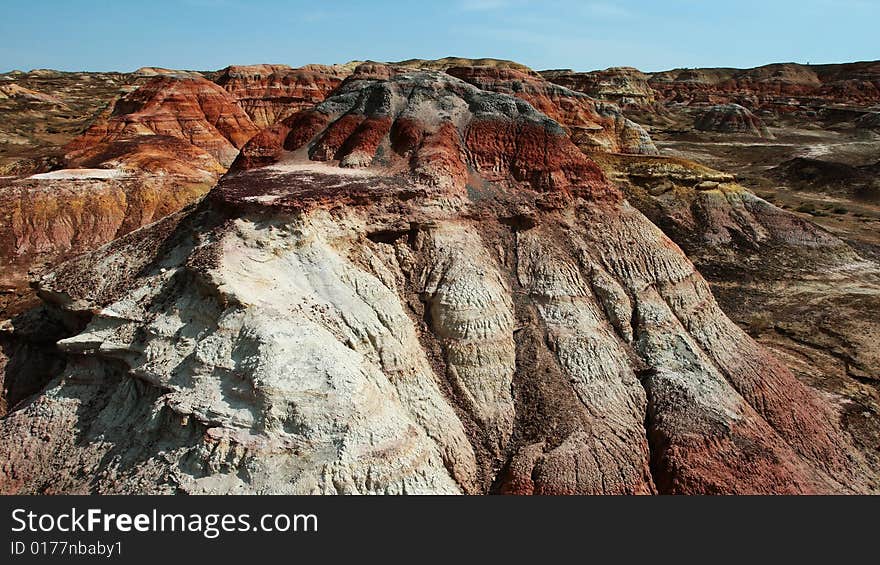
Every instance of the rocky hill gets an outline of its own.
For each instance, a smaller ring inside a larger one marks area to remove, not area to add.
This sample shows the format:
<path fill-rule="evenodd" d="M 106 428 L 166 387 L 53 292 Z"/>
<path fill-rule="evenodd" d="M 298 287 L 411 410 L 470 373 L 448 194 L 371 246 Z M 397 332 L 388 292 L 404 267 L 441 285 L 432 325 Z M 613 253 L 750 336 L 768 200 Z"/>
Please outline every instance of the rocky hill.
<path fill-rule="evenodd" d="M 713 106 L 707 110 L 697 119 L 694 127 L 698 130 L 714 132 L 744 134 L 756 137 L 772 138 L 773 137 L 763 122 L 748 109 L 738 104 L 731 103 Z"/>
<path fill-rule="evenodd" d="M 326 96 L 339 85 L 342 79 L 348 74 L 344 69 L 318 66 L 313 65 L 309 68 L 293 69 L 285 65 L 252 65 L 250 66 L 231 66 L 222 70 L 216 79 L 217 83 L 233 96 L 258 127 L 263 128 L 273 125 L 296 112 L 323 101 Z"/>
<path fill-rule="evenodd" d="M 880 306 L 880 266 L 865 249 L 755 195 L 732 174 L 661 152 L 647 130 L 626 115 L 684 103 L 655 88 L 656 100 L 622 93 L 644 89 L 645 78 L 632 69 L 609 69 L 594 82 L 568 72 L 538 73 L 510 61 L 449 59 L 331 66 L 236 65 L 211 73 L 148 69 L 116 78 L 120 89 L 40 171 L 20 172 L 0 182 L 4 233 L 0 259 L 17 270 L 15 286 L 29 279 L 41 303 L 4 307 L 0 331 L 0 493 L 317 493 L 612 494 L 873 493 L 880 491 L 880 353 L 872 337 L 880 331 L 872 313 Z M 784 82 L 805 91 L 834 83 L 853 102 L 870 88 L 840 86 L 871 79 L 870 64 L 836 69 L 766 68 L 736 82 L 752 97 L 751 83 Z M 40 80 L 68 80 L 41 71 L 19 84 L 41 96 L 6 88 L 15 104 L 71 104 L 62 95 L 37 89 Z M 719 69 L 689 78 L 679 73 L 646 81 L 720 86 L 737 72 Z"/>
<path fill-rule="evenodd" d="M 723 314 L 708 285 L 677 246 L 629 203 L 595 163 L 572 142 L 567 129 L 519 97 L 482 89 L 443 72 L 372 65 L 359 66 L 322 104 L 295 114 L 248 142 L 234 167 L 199 205 L 63 264 L 38 282 L 39 293 L 69 332 L 59 343 L 67 363 L 46 381 L 43 392 L 2 418 L 2 490 L 71 492 L 532 493 L 649 493 L 864 492 L 876 488 L 876 469 L 840 423 L 839 406 L 797 380 L 790 371 Z"/>

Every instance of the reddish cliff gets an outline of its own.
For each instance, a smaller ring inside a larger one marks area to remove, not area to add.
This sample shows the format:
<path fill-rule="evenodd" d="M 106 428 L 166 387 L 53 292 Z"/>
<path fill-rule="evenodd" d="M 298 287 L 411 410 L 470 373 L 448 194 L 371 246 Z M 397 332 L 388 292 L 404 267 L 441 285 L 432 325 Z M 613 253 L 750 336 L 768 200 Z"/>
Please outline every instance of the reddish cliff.
<path fill-rule="evenodd" d="M 598 101 L 586 95 L 554 84 L 533 73 L 528 73 L 514 69 L 485 67 L 453 67 L 445 71 L 482 89 L 512 95 L 527 101 L 533 106 L 565 127 L 574 142 L 584 150 L 645 154 L 655 154 L 657 151 L 647 133 L 638 125 L 624 117 L 616 107 L 607 103 Z"/>
<path fill-rule="evenodd" d="M 329 93 L 342 82 L 342 70 L 327 66 L 313 65 L 299 69 L 293 69 L 285 65 L 253 65 L 249 66 L 230 66 L 222 70 L 216 82 L 234 97 L 259 128 L 270 126 L 301 110 L 323 101 Z"/>
<path fill-rule="evenodd" d="M 68 151 L 82 150 L 96 144 L 145 135 L 162 135 L 180 138 L 210 153 L 222 164 L 227 165 L 235 159 L 239 149 L 258 131 L 257 127 L 237 103 L 236 99 L 219 86 L 206 79 L 195 77 L 180 77 L 172 75 L 160 75 L 150 80 L 138 89 L 116 102 L 111 115 L 95 123 L 81 136 L 68 145 Z"/>

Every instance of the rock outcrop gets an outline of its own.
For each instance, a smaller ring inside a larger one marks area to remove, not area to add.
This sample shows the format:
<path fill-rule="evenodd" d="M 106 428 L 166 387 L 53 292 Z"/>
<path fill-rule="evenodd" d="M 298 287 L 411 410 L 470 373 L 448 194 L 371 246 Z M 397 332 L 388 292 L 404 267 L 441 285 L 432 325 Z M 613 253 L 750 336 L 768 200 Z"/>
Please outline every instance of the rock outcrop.
<path fill-rule="evenodd" d="M 611 101 L 624 108 L 631 107 L 641 108 L 652 106 L 655 100 L 654 91 L 648 83 L 649 75 L 631 67 L 613 67 L 601 71 L 581 72 L 575 72 L 571 70 L 549 70 L 540 72 L 541 76 L 552 82 L 573 90 L 585 93 L 594 98 Z"/>
<path fill-rule="evenodd" d="M 191 71 L 174 69 L 170 69 L 159 67 L 140 67 L 131 74 L 141 77 L 152 77 L 165 75 L 169 75 L 183 77 L 203 77 L 202 73 L 195 71 Z"/>
<path fill-rule="evenodd" d="M 394 171 L 404 170 L 423 183 L 463 190 L 480 190 L 469 181 L 472 169 L 491 182 L 526 182 L 539 191 L 565 191 L 571 188 L 606 190 L 596 167 L 581 157 L 580 152 L 568 142 L 565 130 L 526 102 L 516 98 L 485 91 L 452 76 L 436 71 L 407 71 L 379 64 L 366 64 L 360 66 L 328 99 L 314 108 L 291 116 L 276 127 L 265 130 L 246 145 L 232 169 L 244 169 L 277 162 L 284 152 L 305 151 L 313 161 L 336 161 L 341 167 L 352 168 L 378 165 Z"/>
<path fill-rule="evenodd" d="M 0 75 L 0 168 L 0 176 L 23 176 L 45 172 L 63 165 L 63 146 L 78 135 L 109 105 L 145 80 L 139 77 L 114 73 L 58 73 L 52 74 L 15 72 Z"/>
<path fill-rule="evenodd" d="M 507 94 L 521 98 L 565 127 L 573 141 L 582 149 L 589 151 L 598 151 L 643 154 L 656 154 L 657 150 L 646 131 L 640 126 L 628 119 L 612 104 L 595 100 L 583 94 L 555 85 L 538 76 L 513 69 L 489 67 L 451 67 L 445 71 L 482 89 Z"/>
<path fill-rule="evenodd" d="M 341 70 L 311 64 L 308 68 L 293 69 L 286 65 L 253 65 L 249 66 L 231 66 L 222 70 L 215 81 L 234 97 L 259 128 L 271 126 L 297 112 L 310 107 L 324 100 L 328 94 L 340 84 L 343 78 Z"/>
<path fill-rule="evenodd" d="M 104 143 L 77 153 L 70 163 L 72 167 L 10 181 L 0 188 L 0 207 L 3 211 L 0 221 L 0 262 L 3 266 L 2 284 L 12 288 L 25 285 L 28 270 L 47 265 L 76 253 L 93 249 L 131 231 L 151 223 L 192 203 L 206 193 L 224 171 L 211 155 L 178 139 L 158 136 L 145 136 L 124 142 Z"/>
<path fill-rule="evenodd" d="M 530 74 L 536 74 L 527 66 L 513 61 L 500 59 L 488 58 L 477 58 L 446 57 L 434 60 L 416 59 L 410 59 L 402 61 L 387 63 L 392 66 L 418 69 L 435 70 L 445 71 L 450 68 L 457 67 L 471 67 L 475 66 L 496 68 L 501 69 L 509 69 Z"/>
<path fill-rule="evenodd" d="M 239 105 L 234 97 L 216 84 L 204 78 L 172 75 L 158 75 L 133 92 L 116 102 L 111 114 L 104 119 L 100 119 L 81 136 L 67 146 L 68 151 L 82 150 L 97 144 L 126 139 L 142 135 L 161 135 L 180 138 L 210 153 L 220 163 L 227 166 L 235 159 L 240 149 L 259 129 Z"/>
<path fill-rule="evenodd" d="M 730 104 L 713 106 L 706 110 L 696 121 L 694 127 L 698 130 L 710 132 L 744 134 L 757 137 L 772 138 L 773 136 L 763 122 L 748 109 L 738 104 Z"/>
<path fill-rule="evenodd" d="M 444 73 L 362 66 L 322 104 L 283 120 L 248 143 L 235 167 L 196 209 L 175 215 L 61 266 L 39 282 L 39 292 L 58 314 L 88 321 L 59 342 L 68 362 L 46 380 L 42 393 L 0 419 L 0 490 L 7 492 L 415 493 L 780 493 L 877 491 L 877 471 L 839 425 L 839 406 L 806 386 L 722 313 L 704 279 L 674 243 L 626 201 L 595 164 L 572 143 L 563 127 L 520 98 L 482 90 Z"/>
<path fill-rule="evenodd" d="M 243 145 L 257 129 L 231 96 L 218 86 L 203 78 L 161 75 L 147 81 L 142 87 L 119 99 L 84 133 L 66 144 L 67 154 L 57 159 L 54 170 L 7 179 L 0 188 L 4 214 L 0 221 L 0 263 L 3 267 L 3 284 L 15 289 L 26 286 L 28 269 L 39 269 L 77 253 L 93 249 L 131 231 L 153 222 L 194 202 L 211 188 L 238 152 L 237 146 Z"/>
<path fill-rule="evenodd" d="M 0 99 L 18 98 L 28 101 L 42 102 L 55 105 L 64 105 L 62 100 L 56 96 L 51 95 L 39 92 L 26 88 L 14 83 L 9 84 L 0 84 Z"/>
<path fill-rule="evenodd" d="M 880 334 L 880 326 L 874 314 L 880 306 L 880 266 L 853 246 L 795 214 L 779 209 L 735 182 L 733 177 L 683 160 L 626 156 L 606 156 L 602 164 L 625 190 L 629 201 L 642 211 L 686 252 L 709 281 L 725 312 L 769 348 L 803 380 L 838 402 L 841 424 L 874 466 L 880 464 L 880 426 L 876 425 L 880 407 L 876 384 L 880 369 L 880 350 L 873 336 Z"/>

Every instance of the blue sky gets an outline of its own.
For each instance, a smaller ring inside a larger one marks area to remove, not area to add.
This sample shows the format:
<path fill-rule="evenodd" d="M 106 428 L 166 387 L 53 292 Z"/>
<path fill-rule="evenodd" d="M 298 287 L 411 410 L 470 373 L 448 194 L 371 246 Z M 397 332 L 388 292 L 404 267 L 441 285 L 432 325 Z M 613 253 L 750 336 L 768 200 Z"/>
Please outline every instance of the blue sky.
<path fill-rule="evenodd" d="M 568 1 L 486 0 L 335 2 L 263 0 L 142 0 L 138 1 L 34 0 L 3 0 L 0 21 L 0 70 L 43 68 L 67 70 L 131 70 L 144 66 L 213 70 L 230 64 L 271 63 L 301 64 L 345 62 L 352 59 L 395 60 L 414 57 L 433 58 L 448 56 L 511 58 L 537 69 L 555 68 L 594 69 L 626 65 L 650 71 L 677 67 L 722 66 L 747 67 L 786 61 L 821 63 L 880 59 L 880 0 L 782 0 L 704 1 L 690 0 Z"/>

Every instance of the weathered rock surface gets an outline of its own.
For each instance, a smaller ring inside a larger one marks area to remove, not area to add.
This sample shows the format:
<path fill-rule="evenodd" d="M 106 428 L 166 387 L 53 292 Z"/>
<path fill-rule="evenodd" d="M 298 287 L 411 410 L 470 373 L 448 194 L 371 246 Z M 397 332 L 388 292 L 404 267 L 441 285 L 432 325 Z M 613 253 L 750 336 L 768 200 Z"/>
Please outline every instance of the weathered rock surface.
<path fill-rule="evenodd" d="M 250 66 L 231 66 L 222 70 L 216 82 L 237 99 L 239 104 L 259 128 L 268 127 L 299 111 L 310 107 L 324 100 L 329 93 L 341 83 L 340 70 L 313 65 L 308 68 L 293 69 L 286 65 L 252 65 Z"/>
<path fill-rule="evenodd" d="M 710 132 L 744 134 L 759 137 L 772 138 L 773 136 L 763 122 L 748 109 L 738 104 L 731 103 L 713 106 L 706 110 L 696 121 L 694 127 L 699 130 Z"/>
<path fill-rule="evenodd" d="M 406 71 L 379 64 L 366 64 L 360 66 L 328 99 L 314 108 L 294 115 L 257 136 L 243 149 L 233 168 L 240 169 L 277 162 L 284 152 L 304 151 L 313 161 L 336 161 L 343 168 L 358 168 L 377 165 L 392 171 L 406 171 L 422 183 L 461 190 L 481 190 L 469 181 L 473 170 L 489 182 L 525 182 L 552 198 L 571 189 L 608 191 L 596 166 L 582 157 L 581 152 L 569 142 L 565 130 L 526 102 L 515 98 L 481 90 L 461 80 L 437 71 Z"/>
<path fill-rule="evenodd" d="M 24 176 L 48 171 L 63 164 L 63 146 L 81 133 L 105 107 L 134 88 L 145 79 L 132 75 L 113 73 L 55 73 L 51 74 L 14 72 L 0 75 L 0 99 L 0 176 Z"/>
<path fill-rule="evenodd" d="M 625 117 L 615 105 L 599 101 L 585 95 L 554 84 L 534 74 L 506 68 L 471 66 L 467 67 L 451 67 L 445 71 L 482 89 L 512 95 L 527 101 L 537 109 L 557 121 L 567 129 L 573 141 L 583 150 L 643 154 L 656 154 L 657 150 L 646 131 L 639 125 Z"/>
<path fill-rule="evenodd" d="M 0 99 L 18 98 L 30 101 L 43 102 L 56 105 L 63 105 L 63 101 L 58 97 L 32 90 L 14 83 L 9 84 L 0 84 Z"/>
<path fill-rule="evenodd" d="M 199 77 L 203 76 L 201 72 L 165 68 L 159 67 L 140 67 L 131 74 L 142 77 L 153 77 L 163 75 L 185 76 L 194 77 Z"/>
<path fill-rule="evenodd" d="M 649 75 L 631 67 L 613 67 L 601 71 L 581 72 L 575 72 L 571 70 L 549 70 L 540 72 L 541 76 L 552 82 L 573 90 L 585 93 L 597 99 L 612 101 L 625 108 L 629 106 L 642 107 L 650 106 L 655 102 L 654 91 L 648 83 Z"/>
<path fill-rule="evenodd" d="M 210 153 L 220 163 L 228 166 L 236 157 L 240 149 L 259 129 L 237 103 L 235 98 L 221 87 L 206 79 L 195 77 L 168 75 L 159 75 L 117 102 L 109 116 L 96 122 L 81 136 L 70 143 L 67 147 L 69 151 L 82 150 L 97 144 L 126 139 L 141 135 L 161 135 L 180 138 Z"/>
<path fill-rule="evenodd" d="M 90 320 L 60 342 L 68 363 L 48 378 L 42 393 L 0 419 L 0 490 L 7 492 L 417 493 L 776 493 L 877 491 L 877 470 L 841 426 L 841 408 L 834 398 L 818 395 L 724 315 L 702 277 L 676 245 L 625 200 L 558 124 L 517 97 L 484 91 L 449 75 L 371 65 L 361 68 L 322 104 L 284 120 L 247 144 L 237 165 L 196 209 L 175 215 L 62 265 L 38 284 L 52 310 Z"/>
<path fill-rule="evenodd" d="M 174 138 L 146 136 L 134 140 L 99 145 L 79 153 L 71 163 L 72 168 L 31 176 L 5 183 L 0 190 L 0 262 L 3 266 L 2 285 L 14 288 L 25 284 L 28 271 L 104 244 L 124 234 L 153 222 L 194 202 L 207 192 L 224 170 L 208 153 Z"/>
<path fill-rule="evenodd" d="M 445 71 L 453 67 L 471 67 L 475 66 L 514 70 L 531 74 L 536 74 L 527 66 L 513 61 L 500 59 L 488 58 L 477 58 L 446 57 L 433 60 L 417 59 L 410 59 L 402 61 L 387 63 L 392 66 L 420 69 Z"/>
<path fill-rule="evenodd" d="M 733 177 L 678 159 L 608 156 L 604 163 L 625 190 L 629 200 L 679 244 L 713 285 L 713 291 L 726 312 L 792 369 L 802 381 L 836 399 L 841 411 L 841 423 L 875 467 L 880 461 L 880 426 L 876 420 L 880 411 L 880 397 L 875 384 L 880 376 L 880 351 L 875 338 L 880 332 L 880 325 L 874 313 L 880 308 L 880 265 L 840 238 L 795 215 L 775 207 L 734 182 Z"/>
<path fill-rule="evenodd" d="M 28 269 L 38 269 L 76 253 L 93 249 L 133 230 L 153 222 L 194 202 L 208 191 L 257 128 L 229 94 L 209 80 L 189 75 L 160 73 L 129 94 L 116 100 L 85 133 L 66 144 L 67 153 L 48 171 L 19 177 L 5 180 L 0 187 L 3 214 L 0 218 L 0 264 L 4 269 L 1 281 L 11 289 L 25 286 Z M 5 304 L 0 304 L 0 312 L 6 310 Z"/>

